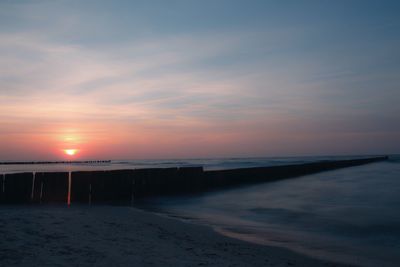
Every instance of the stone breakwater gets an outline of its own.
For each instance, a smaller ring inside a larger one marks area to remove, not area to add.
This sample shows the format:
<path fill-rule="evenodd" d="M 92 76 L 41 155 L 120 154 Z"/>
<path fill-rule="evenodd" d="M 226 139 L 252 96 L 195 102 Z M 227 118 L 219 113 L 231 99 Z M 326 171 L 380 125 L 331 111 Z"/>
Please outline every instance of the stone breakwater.
<path fill-rule="evenodd" d="M 292 165 L 265 167 L 247 168 L 229 170 L 209 171 L 204 171 L 202 167 L 162 168 L 122 170 L 98 171 L 56 172 L 32 172 L 5 174 L 0 174 L 0 204 L 54 203 L 64 203 L 68 204 L 75 203 L 109 203 L 130 204 L 138 199 L 152 196 L 182 194 L 192 194 L 236 186 L 273 181 L 342 168 L 362 165 L 387 160 L 387 156 L 379 157 L 344 160 L 334 160 Z"/>

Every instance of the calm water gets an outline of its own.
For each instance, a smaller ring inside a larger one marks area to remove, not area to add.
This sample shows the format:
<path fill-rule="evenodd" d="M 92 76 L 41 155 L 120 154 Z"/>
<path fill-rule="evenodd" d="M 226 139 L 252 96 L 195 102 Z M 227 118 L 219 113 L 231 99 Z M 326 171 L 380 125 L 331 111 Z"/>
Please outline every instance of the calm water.
<path fill-rule="evenodd" d="M 389 161 L 316 174 L 303 177 L 210 193 L 198 196 L 158 198 L 148 200 L 140 206 L 172 216 L 193 220 L 199 223 L 210 225 L 222 234 L 256 243 L 285 247 L 303 253 L 321 258 L 367 266 L 400 266 L 400 156 L 392 156 Z M 65 164 L 43 165 L 0 165 L 0 173 L 27 171 L 54 171 L 99 170 L 191 166 L 204 166 L 205 170 L 227 169 L 300 163 L 331 159 L 345 159 L 354 157 L 292 157 L 290 158 L 202 159 L 184 160 L 150 160 L 118 161 L 102 164 Z"/>
<path fill-rule="evenodd" d="M 303 253 L 322 258 L 365 266 L 400 266 L 400 157 L 392 157 L 390 161 L 328 172 L 282 181 L 211 193 L 195 197 L 159 198 L 146 201 L 145 207 L 173 216 L 189 219 L 212 226 L 218 231 L 229 236 L 253 242 L 284 247 Z"/>

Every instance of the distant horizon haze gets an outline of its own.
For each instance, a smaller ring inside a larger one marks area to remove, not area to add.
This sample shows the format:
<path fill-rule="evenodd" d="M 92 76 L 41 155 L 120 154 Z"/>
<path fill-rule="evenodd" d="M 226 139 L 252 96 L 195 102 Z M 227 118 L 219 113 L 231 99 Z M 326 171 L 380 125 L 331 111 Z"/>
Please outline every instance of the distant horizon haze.
<path fill-rule="evenodd" d="M 352 158 L 363 157 L 373 157 L 388 156 L 389 158 L 394 157 L 399 157 L 400 153 L 387 154 L 381 153 L 374 154 L 315 154 L 293 155 L 275 155 L 277 156 L 270 155 L 250 156 L 252 155 L 242 156 L 226 156 L 204 157 L 190 157 L 173 158 L 175 157 L 167 158 L 106 158 L 93 158 L 71 157 L 66 156 L 57 158 L 47 158 L 38 160 L 36 159 L 20 159 L 14 160 L 10 159 L 0 160 L 0 162 L 59 162 L 74 162 L 97 161 L 110 161 L 115 162 L 122 161 L 120 162 L 139 161 L 163 161 L 186 160 L 207 160 L 240 159 L 259 159 L 266 158 L 264 159 L 285 158 L 287 159 L 292 158 L 313 158 L 336 157 Z"/>

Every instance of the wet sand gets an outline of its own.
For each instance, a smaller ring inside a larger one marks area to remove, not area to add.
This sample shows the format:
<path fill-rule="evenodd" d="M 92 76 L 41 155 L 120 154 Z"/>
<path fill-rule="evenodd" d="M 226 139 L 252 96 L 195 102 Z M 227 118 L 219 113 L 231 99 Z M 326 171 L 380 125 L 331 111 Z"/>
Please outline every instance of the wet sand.
<path fill-rule="evenodd" d="M 75 206 L 68 208 L 64 206 L 15 206 L 0 206 L 0 266 L 158 266 L 346 266 L 339 264 L 314 259 L 284 249 L 253 244 L 223 236 L 215 232 L 211 228 L 164 217 L 129 207 L 107 206 Z"/>

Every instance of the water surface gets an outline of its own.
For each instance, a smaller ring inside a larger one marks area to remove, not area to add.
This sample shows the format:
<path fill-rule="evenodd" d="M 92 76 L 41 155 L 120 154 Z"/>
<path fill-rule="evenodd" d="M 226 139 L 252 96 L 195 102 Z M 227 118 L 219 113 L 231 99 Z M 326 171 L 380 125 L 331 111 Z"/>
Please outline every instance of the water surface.
<path fill-rule="evenodd" d="M 390 161 L 332 171 L 291 179 L 205 194 L 193 197 L 155 198 L 142 204 L 147 208 L 173 216 L 185 218 L 213 226 L 219 232 L 229 236 L 257 243 L 284 247 L 316 257 L 365 266 L 400 266 L 400 161 L 393 156 Z"/>

